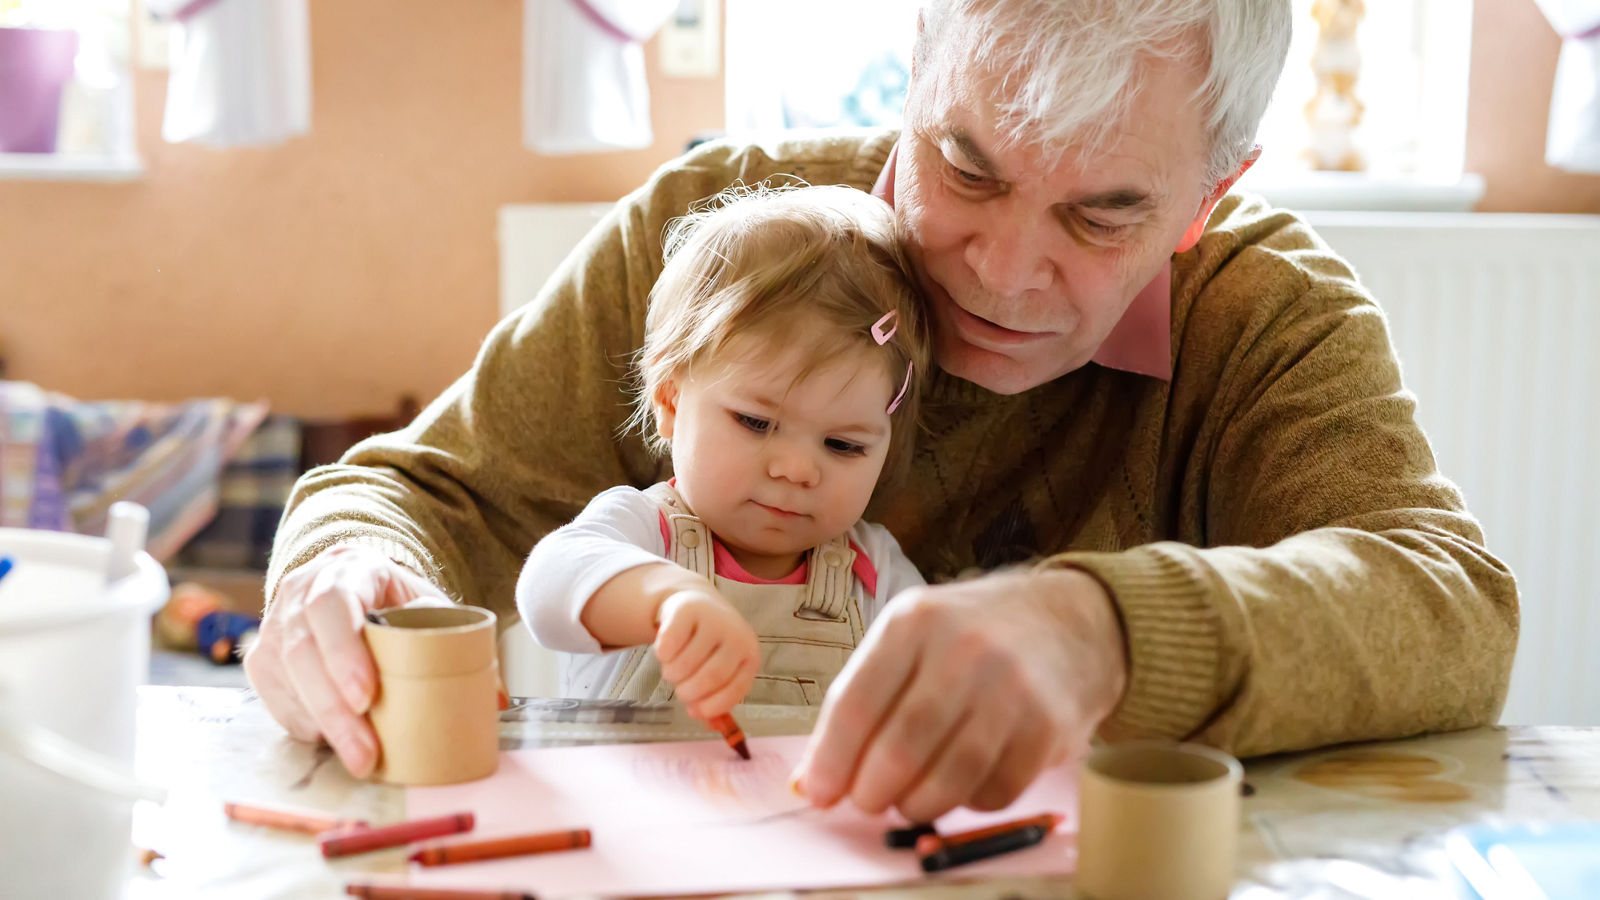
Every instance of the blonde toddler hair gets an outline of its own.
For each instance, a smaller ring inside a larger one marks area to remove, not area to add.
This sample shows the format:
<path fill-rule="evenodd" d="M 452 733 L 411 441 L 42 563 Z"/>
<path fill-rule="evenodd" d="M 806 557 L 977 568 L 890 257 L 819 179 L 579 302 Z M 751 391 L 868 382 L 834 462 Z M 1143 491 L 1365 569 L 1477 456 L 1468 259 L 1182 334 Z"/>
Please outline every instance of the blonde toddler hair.
<path fill-rule="evenodd" d="M 923 376 L 929 370 L 930 342 L 892 210 L 886 203 L 862 191 L 843 186 L 758 187 L 729 189 L 668 226 L 664 270 L 651 291 L 643 345 L 638 355 L 636 407 L 631 423 L 642 428 L 653 449 L 662 453 L 667 445 L 655 428 L 652 401 L 663 382 L 719 357 L 733 339 L 755 338 L 759 346 L 797 350 L 803 354 L 801 377 L 833 361 L 857 353 L 881 360 L 895 393 L 912 373 L 899 404 L 890 415 L 892 435 L 881 483 L 895 479 L 909 464 Z M 873 325 L 892 310 L 897 316 L 883 328 L 897 327 L 893 337 L 880 347 L 872 335 Z"/>

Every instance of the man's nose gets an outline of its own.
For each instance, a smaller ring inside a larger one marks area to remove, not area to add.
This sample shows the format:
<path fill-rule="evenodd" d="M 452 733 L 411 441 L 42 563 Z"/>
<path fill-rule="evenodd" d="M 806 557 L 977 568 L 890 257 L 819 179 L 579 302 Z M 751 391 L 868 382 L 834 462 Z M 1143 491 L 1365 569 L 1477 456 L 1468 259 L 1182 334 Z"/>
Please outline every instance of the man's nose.
<path fill-rule="evenodd" d="M 997 210 L 978 223 L 966 246 L 965 261 L 976 276 L 983 289 L 997 297 L 1016 298 L 1029 292 L 1048 289 L 1052 278 L 1052 267 L 1043 245 L 1042 225 L 1019 222 L 1015 211 L 1002 208 Z"/>

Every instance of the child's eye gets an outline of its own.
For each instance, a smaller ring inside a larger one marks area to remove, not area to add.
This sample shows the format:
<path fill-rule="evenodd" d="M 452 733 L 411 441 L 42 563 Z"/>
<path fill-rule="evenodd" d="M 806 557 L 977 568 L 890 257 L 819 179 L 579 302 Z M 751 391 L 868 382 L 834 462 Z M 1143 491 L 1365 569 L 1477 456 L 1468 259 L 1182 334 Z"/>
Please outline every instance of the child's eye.
<path fill-rule="evenodd" d="M 770 421 L 762 418 L 742 413 L 735 412 L 731 415 L 741 426 L 757 434 L 766 434 L 771 426 Z"/>
<path fill-rule="evenodd" d="M 865 454 L 866 450 L 865 445 L 836 438 L 825 439 L 825 445 L 831 451 L 841 455 L 852 456 L 860 456 Z"/>

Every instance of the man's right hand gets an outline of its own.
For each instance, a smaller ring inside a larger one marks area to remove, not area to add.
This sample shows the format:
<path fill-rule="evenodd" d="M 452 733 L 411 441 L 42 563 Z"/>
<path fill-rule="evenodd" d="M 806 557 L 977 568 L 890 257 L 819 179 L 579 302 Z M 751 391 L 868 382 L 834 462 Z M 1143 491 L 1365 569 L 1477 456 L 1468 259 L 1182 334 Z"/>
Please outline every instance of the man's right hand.
<path fill-rule="evenodd" d="M 440 589 L 376 550 L 358 545 L 335 545 L 284 577 L 253 646 L 246 653 L 243 662 L 246 674 L 269 712 L 295 738 L 309 742 L 324 737 L 353 776 L 365 778 L 377 763 L 378 741 L 364 716 L 373 699 L 377 681 L 375 666 L 360 633 L 367 611 L 400 606 L 422 598 L 444 600 Z"/>

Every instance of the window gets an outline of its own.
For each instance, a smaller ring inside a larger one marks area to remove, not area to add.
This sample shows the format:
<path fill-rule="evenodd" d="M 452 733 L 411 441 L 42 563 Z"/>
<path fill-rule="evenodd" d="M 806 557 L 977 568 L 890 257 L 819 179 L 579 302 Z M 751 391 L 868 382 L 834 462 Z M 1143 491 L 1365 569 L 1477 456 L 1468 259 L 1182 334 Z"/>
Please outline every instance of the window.
<path fill-rule="evenodd" d="M 136 148 L 130 61 L 130 4 L 125 0 L 0 0 L 0 82 L 0 177 L 121 178 L 141 171 Z"/>
<path fill-rule="evenodd" d="M 1292 0 L 1295 32 L 1284 72 L 1258 135 L 1266 151 L 1245 184 L 1286 205 L 1303 207 L 1404 205 L 1441 208 L 1471 205 L 1482 185 L 1462 178 L 1471 6 L 1461 0 L 1369 0 L 1357 36 L 1362 68 L 1354 91 L 1366 110 L 1354 136 L 1367 165 L 1363 173 L 1313 173 L 1302 153 L 1310 138 L 1304 111 L 1316 88 L 1310 64 L 1319 29 L 1311 14 L 1313 0 Z M 813 0 L 802 15 L 762 0 L 727 0 L 727 128 L 731 133 L 851 125 L 899 125 L 920 0 Z"/>

